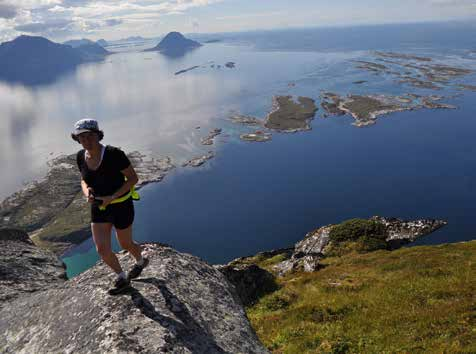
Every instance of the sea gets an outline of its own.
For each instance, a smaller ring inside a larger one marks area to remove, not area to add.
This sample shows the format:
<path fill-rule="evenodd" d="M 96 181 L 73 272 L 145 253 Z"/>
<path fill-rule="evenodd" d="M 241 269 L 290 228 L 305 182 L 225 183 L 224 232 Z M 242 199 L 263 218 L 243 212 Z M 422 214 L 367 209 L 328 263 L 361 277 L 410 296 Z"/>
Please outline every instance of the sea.
<path fill-rule="evenodd" d="M 406 219 L 435 218 L 448 220 L 447 226 L 417 241 L 414 245 L 468 241 L 476 238 L 475 212 L 476 190 L 476 92 L 458 90 L 457 84 L 476 85 L 476 24 L 465 22 L 294 29 L 189 35 L 205 44 L 200 48 L 179 56 L 169 56 L 156 52 L 142 52 L 145 48 L 155 46 L 155 42 L 123 45 L 103 62 L 83 65 L 49 85 L 32 87 L 0 83 L 0 162 L 3 167 L 0 200 L 32 181 L 45 175 L 48 161 L 62 154 L 72 154 L 80 148 L 70 137 L 74 122 L 87 116 L 97 119 L 105 133 L 104 143 L 120 147 L 127 152 L 137 150 L 153 156 L 170 156 L 177 167 L 161 182 L 147 185 L 141 191 L 141 200 L 135 203 L 134 239 L 138 242 L 161 242 L 215 264 L 223 264 L 235 258 L 273 249 L 290 247 L 315 228 L 353 218 L 366 218 L 376 215 Z M 364 128 L 355 127 L 351 116 L 326 117 L 320 108 L 311 124 L 312 130 L 296 133 L 273 133 L 272 141 L 263 143 L 241 141 L 238 135 L 255 130 L 230 122 L 231 115 L 242 114 L 262 118 L 272 109 L 272 98 L 277 95 L 308 96 L 319 102 L 322 91 L 346 94 L 436 94 L 450 97 L 443 102 L 458 106 L 457 110 L 416 110 L 395 113 L 380 117 L 375 125 Z M 356 67 L 355 60 L 375 60 L 374 51 L 387 51 L 430 57 L 437 63 L 473 69 L 475 73 L 453 80 L 452 84 L 440 91 L 417 88 L 396 82 L 392 76 L 374 74 Z M 91 238 L 63 255 L 69 278 L 96 264 L 99 259 Z M 199 168 L 182 167 L 183 162 L 212 150 L 216 156 Z M 203 146 L 200 141 L 215 127 L 224 130 L 212 146 Z M 175 72 L 199 66 L 178 76 Z M 113 234 L 115 252 L 120 249 Z M 236 63 L 234 68 L 225 67 L 228 62 Z M 357 86 L 355 81 L 368 81 Z"/>

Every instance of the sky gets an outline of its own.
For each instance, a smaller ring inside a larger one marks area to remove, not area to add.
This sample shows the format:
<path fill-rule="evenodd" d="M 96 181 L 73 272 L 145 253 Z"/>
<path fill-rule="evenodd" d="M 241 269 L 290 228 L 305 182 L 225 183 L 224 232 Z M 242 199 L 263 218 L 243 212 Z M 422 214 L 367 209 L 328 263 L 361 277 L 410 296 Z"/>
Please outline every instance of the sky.
<path fill-rule="evenodd" d="M 106 0 L 0 0 L 0 41 L 10 40 L 21 34 L 44 36 L 57 41 L 80 38 L 115 40 L 132 36 L 157 37 L 172 31 L 179 31 L 185 33 L 207 33 L 245 31 L 250 30 L 300 27 L 341 26 L 372 24 L 460 20 L 476 20 L 476 0 L 292 0 Z"/>

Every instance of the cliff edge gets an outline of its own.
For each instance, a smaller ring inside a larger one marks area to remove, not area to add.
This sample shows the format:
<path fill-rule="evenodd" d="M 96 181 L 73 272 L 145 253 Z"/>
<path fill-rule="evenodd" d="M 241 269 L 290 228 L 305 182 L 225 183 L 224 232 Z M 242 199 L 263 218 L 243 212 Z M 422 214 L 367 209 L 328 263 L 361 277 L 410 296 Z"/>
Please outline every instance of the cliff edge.
<path fill-rule="evenodd" d="M 132 282 L 133 287 L 129 292 L 115 297 L 107 294 L 113 275 L 102 262 L 75 278 L 67 281 L 57 282 L 41 291 L 10 297 L 0 309 L 0 348 L 6 353 L 82 352 L 97 353 L 111 352 L 172 353 L 266 353 L 250 325 L 242 305 L 233 287 L 220 272 L 198 258 L 157 244 L 145 244 L 145 251 L 151 260 L 141 277 Z M 123 253 L 118 256 L 122 264 L 130 266 L 130 257 Z M 18 252 L 22 252 L 23 246 L 14 242 L 10 246 Z M 12 269 L 13 264 L 5 264 L 2 257 L 2 269 Z M 26 278 L 33 279 L 34 271 L 26 271 Z M 27 280 L 19 278 L 20 283 Z"/>

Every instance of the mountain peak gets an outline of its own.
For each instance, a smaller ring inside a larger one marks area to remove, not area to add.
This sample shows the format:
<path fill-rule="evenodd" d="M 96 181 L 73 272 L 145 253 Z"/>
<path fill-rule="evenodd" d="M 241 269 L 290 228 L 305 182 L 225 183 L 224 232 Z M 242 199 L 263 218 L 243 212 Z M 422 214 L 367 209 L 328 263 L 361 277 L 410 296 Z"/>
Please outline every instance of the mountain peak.
<path fill-rule="evenodd" d="M 174 31 L 167 34 L 160 42 L 156 47 L 149 49 L 149 51 L 159 51 L 167 53 L 175 53 L 184 52 L 201 46 L 202 45 L 198 42 L 188 39 L 179 32 Z"/>

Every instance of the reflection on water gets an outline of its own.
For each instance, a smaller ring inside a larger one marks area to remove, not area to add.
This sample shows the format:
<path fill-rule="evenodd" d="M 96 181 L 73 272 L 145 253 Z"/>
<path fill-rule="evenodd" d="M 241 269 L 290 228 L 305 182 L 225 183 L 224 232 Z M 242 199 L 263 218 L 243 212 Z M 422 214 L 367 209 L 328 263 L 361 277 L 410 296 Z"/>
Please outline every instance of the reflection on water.
<path fill-rule="evenodd" d="M 83 65 L 75 72 L 63 77 L 53 85 L 33 88 L 17 85 L 0 84 L 0 112 L 2 123 L 0 130 L 0 163 L 7 167 L 2 175 L 1 199 L 19 188 L 24 182 L 40 176 L 44 171 L 46 160 L 61 153 L 72 153 L 78 148 L 68 135 L 74 122 L 84 117 L 93 117 L 99 120 L 106 137 L 105 142 L 131 149 L 183 158 L 197 151 L 197 139 L 192 139 L 193 127 L 199 125 L 207 127 L 211 119 L 219 114 L 220 103 L 241 89 L 239 80 L 233 75 L 223 77 L 198 73 L 177 78 L 173 76 L 174 70 L 202 58 L 186 57 L 171 60 L 156 53 L 121 53 L 109 57 L 106 63 Z"/>
<path fill-rule="evenodd" d="M 109 56 L 104 63 L 86 64 L 79 67 L 75 72 L 63 77 L 53 85 L 31 88 L 0 83 L 0 114 L 4 122 L 0 129 L 0 162 L 9 167 L 2 177 L 0 200 L 20 188 L 23 183 L 44 174 L 46 160 L 63 153 L 74 153 L 79 147 L 68 137 L 74 122 L 85 117 L 97 118 L 105 133 L 105 143 L 119 146 L 127 151 L 138 150 L 147 153 L 170 156 L 178 163 L 206 150 L 200 143 L 200 137 L 206 134 L 208 129 L 228 117 L 230 110 L 239 110 L 262 115 L 271 104 L 270 97 L 280 89 L 287 88 L 287 81 L 299 78 L 305 79 L 317 67 L 325 68 L 327 64 L 337 62 L 354 54 L 282 53 L 256 53 L 244 47 L 235 47 L 221 44 L 202 47 L 178 57 L 168 57 L 156 52 L 123 52 Z M 174 72 L 199 64 L 199 69 L 176 76 Z M 226 69 L 223 64 L 229 61 L 236 61 L 237 69 Z"/>
<path fill-rule="evenodd" d="M 275 134 L 272 142 L 260 145 L 244 143 L 221 145 L 216 158 L 197 170 L 177 170 L 162 183 L 147 186 L 138 205 L 134 232 L 138 241 L 160 241 L 200 256 L 211 262 L 222 262 L 261 250 L 289 246 L 315 227 L 354 217 L 384 216 L 449 218 L 449 225 L 431 237 L 429 242 L 444 242 L 470 239 L 473 235 L 471 210 L 474 203 L 475 147 L 471 134 L 474 130 L 474 93 L 466 93 L 463 97 L 448 101 L 461 106 L 461 110 L 404 112 L 382 117 L 374 128 L 362 129 L 353 128 L 350 117 L 317 119 L 312 123 L 313 131 L 299 134 Z M 433 92 L 395 84 L 392 78 L 373 75 L 355 68 L 350 59 L 369 59 L 368 48 L 375 48 L 374 35 L 386 36 L 383 29 L 361 39 L 363 43 L 353 43 L 351 52 L 347 46 L 330 53 L 327 44 L 340 42 L 327 38 L 323 45 L 327 51 L 290 51 L 300 44 L 291 35 L 288 50 L 267 52 L 221 43 L 204 46 L 183 56 L 171 58 L 155 52 L 122 52 L 109 57 L 105 63 L 84 65 L 75 72 L 52 85 L 38 89 L 0 85 L 0 113 L 4 122 L 0 129 L 0 162 L 8 167 L 2 174 L 1 198 L 16 190 L 22 182 L 42 174 L 45 160 L 60 153 L 72 153 L 79 148 L 68 136 L 74 121 L 87 116 L 97 118 L 105 132 L 105 142 L 125 149 L 170 156 L 178 163 L 208 149 L 199 143 L 212 127 L 224 128 L 224 134 L 216 140 L 236 140 L 240 128 L 225 120 L 232 110 L 262 118 L 271 107 L 271 96 L 279 94 L 302 95 L 317 98 L 322 90 L 362 94 L 373 93 L 402 94 L 406 92 L 429 94 Z M 468 50 L 458 47 L 461 41 L 447 41 L 449 48 L 442 51 L 440 37 L 434 51 L 426 39 L 413 47 L 416 53 L 445 59 L 451 64 L 476 68 L 476 61 L 470 57 L 460 58 Z M 67 259 L 70 274 L 84 269 L 98 259 L 89 239 Z M 175 76 L 175 72 L 197 65 L 197 69 Z M 222 67 L 228 61 L 236 62 L 236 70 Z M 367 85 L 351 85 L 356 80 L 368 81 Z M 458 93 L 451 89 L 441 94 L 450 95 Z M 394 42 L 391 47 L 397 50 L 402 43 Z M 474 85 L 474 75 L 464 78 Z M 410 52 L 406 41 L 401 51 Z"/>

